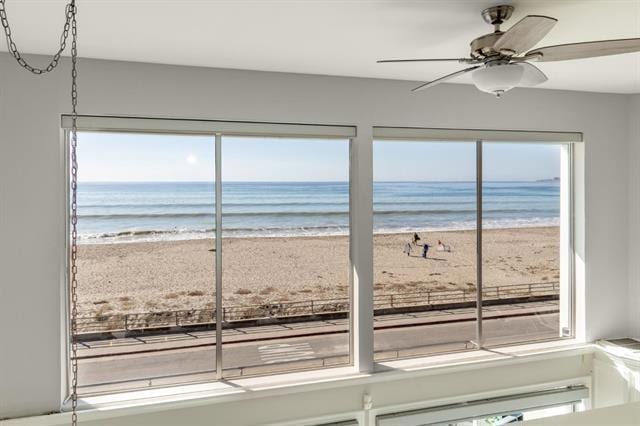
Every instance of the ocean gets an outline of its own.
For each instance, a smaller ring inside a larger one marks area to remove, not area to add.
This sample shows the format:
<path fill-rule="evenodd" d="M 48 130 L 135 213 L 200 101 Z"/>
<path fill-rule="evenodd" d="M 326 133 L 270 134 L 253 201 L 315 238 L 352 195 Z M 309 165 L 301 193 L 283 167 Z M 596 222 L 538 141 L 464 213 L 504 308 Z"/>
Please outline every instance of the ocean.
<path fill-rule="evenodd" d="M 79 240 L 83 243 L 104 243 L 212 238 L 215 228 L 214 182 L 181 182 L 99 183 L 81 182 L 78 187 L 78 222 Z M 348 182 L 223 182 L 223 237 L 256 237 L 346 235 L 349 229 L 349 209 Z M 374 182 L 374 232 L 381 233 L 471 229 L 475 228 L 476 208 L 475 182 Z M 536 182 L 485 182 L 483 186 L 484 198 L 484 227 L 489 228 L 502 228 L 559 225 L 560 190 L 558 181 Z"/>

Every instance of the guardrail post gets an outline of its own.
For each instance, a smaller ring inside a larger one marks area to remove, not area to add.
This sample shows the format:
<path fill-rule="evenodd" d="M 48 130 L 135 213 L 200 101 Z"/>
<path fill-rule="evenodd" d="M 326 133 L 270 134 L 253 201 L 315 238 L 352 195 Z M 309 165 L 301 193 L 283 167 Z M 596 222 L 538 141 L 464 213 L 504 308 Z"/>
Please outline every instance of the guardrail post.
<path fill-rule="evenodd" d="M 223 307 L 222 310 L 222 322 L 224 323 L 226 320 L 226 308 Z"/>
<path fill-rule="evenodd" d="M 124 330 L 127 331 L 128 331 L 128 314 L 125 314 L 124 317 Z"/>
<path fill-rule="evenodd" d="M 529 291 L 529 295 L 531 295 L 532 291 L 532 286 L 530 283 L 528 286 Z"/>
<path fill-rule="evenodd" d="M 314 312 L 314 302 L 315 301 L 311 300 L 311 313 L 313 316 Z"/>
<path fill-rule="evenodd" d="M 179 315 L 178 311 L 175 311 L 175 322 L 176 326 L 179 326 Z"/>
<path fill-rule="evenodd" d="M 394 296 L 392 295 L 390 295 L 390 306 L 393 307 L 394 307 Z"/>
<path fill-rule="evenodd" d="M 430 293 L 432 292 L 428 291 L 427 292 L 426 294 L 427 296 L 426 302 L 429 306 L 430 302 Z"/>

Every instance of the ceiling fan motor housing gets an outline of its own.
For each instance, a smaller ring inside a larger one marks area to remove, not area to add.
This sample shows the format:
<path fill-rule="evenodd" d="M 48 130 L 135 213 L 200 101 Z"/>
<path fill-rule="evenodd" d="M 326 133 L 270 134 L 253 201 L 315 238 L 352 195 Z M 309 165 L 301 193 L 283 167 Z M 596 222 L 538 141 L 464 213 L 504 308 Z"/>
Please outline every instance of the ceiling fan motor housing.
<path fill-rule="evenodd" d="M 471 57 L 478 59 L 483 59 L 511 54 L 511 52 L 502 52 L 496 51 L 493 47 L 498 40 L 505 32 L 500 31 L 500 26 L 511 17 L 515 7 L 508 5 L 498 5 L 486 9 L 482 11 L 482 16 L 485 22 L 494 26 L 494 32 L 479 37 L 475 39 L 470 43 L 471 49 Z"/>
<path fill-rule="evenodd" d="M 501 55 L 493 47 L 497 40 L 502 36 L 503 32 L 494 32 L 479 37 L 475 39 L 470 43 L 471 51 L 470 56 L 476 59 L 484 59 L 492 56 L 496 56 Z"/>
<path fill-rule="evenodd" d="M 510 5 L 498 5 L 496 6 L 490 7 L 482 11 L 482 16 L 486 23 L 493 25 L 499 26 L 511 17 L 514 10 L 514 7 Z"/>

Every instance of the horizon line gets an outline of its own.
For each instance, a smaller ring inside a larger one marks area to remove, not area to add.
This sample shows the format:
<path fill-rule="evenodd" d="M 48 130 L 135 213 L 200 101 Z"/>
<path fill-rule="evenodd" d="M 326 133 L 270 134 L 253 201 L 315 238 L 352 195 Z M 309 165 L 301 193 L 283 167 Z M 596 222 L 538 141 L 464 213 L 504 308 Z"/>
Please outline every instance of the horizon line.
<path fill-rule="evenodd" d="M 121 183 L 125 184 L 130 183 L 206 183 L 214 184 L 216 180 L 125 180 L 81 180 L 77 183 Z M 250 180 L 224 180 L 221 182 L 234 183 L 324 183 L 349 183 L 349 180 L 306 180 L 302 181 L 294 180 L 262 180 L 258 181 Z M 373 180 L 374 183 L 476 183 L 476 180 Z M 483 182 L 550 182 L 559 181 L 560 177 L 553 177 L 549 178 L 527 179 L 505 179 L 483 180 Z"/>

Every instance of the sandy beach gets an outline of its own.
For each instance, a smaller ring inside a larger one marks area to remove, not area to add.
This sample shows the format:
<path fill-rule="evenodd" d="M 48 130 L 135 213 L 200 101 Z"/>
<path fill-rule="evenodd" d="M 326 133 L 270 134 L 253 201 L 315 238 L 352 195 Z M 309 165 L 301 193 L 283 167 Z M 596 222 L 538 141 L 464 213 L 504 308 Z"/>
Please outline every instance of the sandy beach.
<path fill-rule="evenodd" d="M 198 240 L 81 245 L 79 253 L 79 298 L 81 315 L 87 316 L 214 307 L 215 256 L 213 239 Z M 223 299 L 225 306 L 317 299 L 348 298 L 348 237 L 316 237 L 266 238 L 231 238 L 223 240 Z M 374 236 L 374 290 L 376 294 L 402 293 L 435 289 L 475 288 L 476 235 L 474 231 L 450 231 L 419 234 L 431 247 L 426 260 L 421 257 L 421 248 L 414 246 L 409 257 L 403 251 L 404 244 L 411 240 L 412 234 L 382 234 Z M 557 227 L 490 229 L 484 232 L 484 285 L 488 286 L 559 281 L 559 231 Z M 450 247 L 452 252 L 442 252 L 435 250 L 438 239 Z"/>

